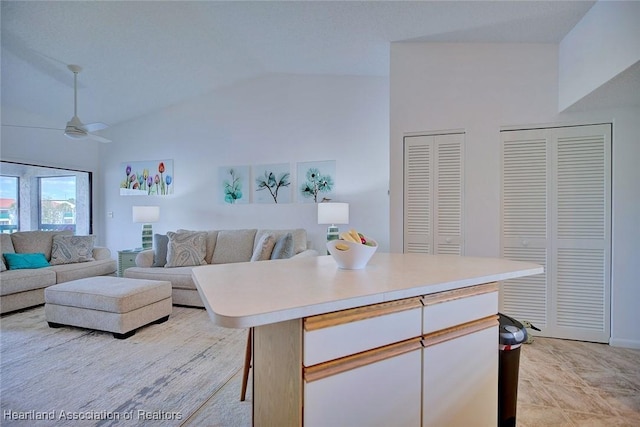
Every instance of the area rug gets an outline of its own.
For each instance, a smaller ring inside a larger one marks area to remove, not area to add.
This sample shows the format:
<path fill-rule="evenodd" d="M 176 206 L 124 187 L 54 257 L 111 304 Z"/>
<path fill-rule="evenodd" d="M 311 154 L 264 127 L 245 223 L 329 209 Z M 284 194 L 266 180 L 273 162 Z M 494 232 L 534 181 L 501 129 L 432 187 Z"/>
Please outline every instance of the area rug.
<path fill-rule="evenodd" d="M 177 426 L 188 424 L 189 419 L 242 368 L 246 331 L 218 327 L 211 322 L 205 310 L 175 306 L 168 322 L 144 327 L 126 340 L 117 340 L 109 333 L 70 327 L 55 329 L 47 327 L 43 306 L 4 316 L 0 320 L 0 425 L 5 426 Z"/>

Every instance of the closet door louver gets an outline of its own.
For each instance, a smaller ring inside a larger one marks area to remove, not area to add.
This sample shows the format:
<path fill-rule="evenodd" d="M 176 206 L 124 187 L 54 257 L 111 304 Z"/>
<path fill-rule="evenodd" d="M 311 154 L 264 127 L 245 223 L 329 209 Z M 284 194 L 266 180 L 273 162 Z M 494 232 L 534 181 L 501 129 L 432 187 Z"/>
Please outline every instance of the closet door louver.
<path fill-rule="evenodd" d="M 433 188 L 432 184 L 433 162 L 433 152 L 435 137 L 431 136 L 422 136 L 405 138 L 405 149 L 404 170 L 405 175 L 404 190 L 405 194 L 404 201 L 404 253 L 433 253 L 433 242 L 432 201 Z"/>
<path fill-rule="evenodd" d="M 436 254 L 462 255 L 462 224 L 463 178 L 462 174 L 463 150 L 461 133 L 452 135 L 442 135 L 437 137 L 436 150 L 437 154 L 436 163 L 436 189 L 435 208 Z"/>
<path fill-rule="evenodd" d="M 610 334 L 610 186 L 610 142 L 611 128 L 609 124 L 532 130 L 502 132 L 502 171 L 501 256 L 512 259 L 536 262 L 545 266 L 545 274 L 502 282 L 500 310 L 521 320 L 528 320 L 543 329 L 541 335 L 562 338 L 607 342 Z"/>
<path fill-rule="evenodd" d="M 555 311 L 558 337 L 607 342 L 610 335 L 610 206 L 610 125 L 557 129 L 555 144 L 555 196 L 557 200 L 555 207 L 555 233 L 553 247 L 557 268 L 553 271 Z"/>
<path fill-rule="evenodd" d="M 503 132 L 502 180 L 502 257 L 541 264 L 546 270 L 547 246 L 547 136 L 543 130 L 530 132 L 523 136 L 514 132 Z M 543 328 L 547 326 L 547 281 L 545 275 L 537 275 L 503 282 L 500 296 L 502 310 L 518 319 L 530 321 L 537 326 Z"/>
<path fill-rule="evenodd" d="M 464 134 L 456 134 L 413 136 L 405 138 L 405 155 L 404 164 L 405 168 L 404 199 L 404 253 L 452 254 L 460 256 L 463 252 L 463 188 Z"/>

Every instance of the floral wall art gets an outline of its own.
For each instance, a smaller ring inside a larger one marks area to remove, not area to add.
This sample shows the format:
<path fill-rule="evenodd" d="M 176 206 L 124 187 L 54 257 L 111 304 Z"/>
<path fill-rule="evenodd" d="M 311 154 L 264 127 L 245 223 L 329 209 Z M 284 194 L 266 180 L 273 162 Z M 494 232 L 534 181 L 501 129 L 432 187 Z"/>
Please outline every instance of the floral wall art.
<path fill-rule="evenodd" d="M 249 166 L 228 166 L 219 168 L 219 181 L 222 187 L 222 199 L 224 203 L 232 204 L 249 203 L 249 198 L 250 192 L 249 188 L 250 168 Z"/>
<path fill-rule="evenodd" d="M 257 165 L 252 167 L 253 177 L 253 189 L 254 201 L 257 203 L 291 203 L 291 176 L 289 164 L 272 164 L 270 165 Z"/>
<path fill-rule="evenodd" d="M 336 169 L 336 163 L 334 159 L 333 161 L 304 162 L 297 164 L 297 173 L 298 201 L 304 203 L 319 203 L 323 201 L 327 201 L 333 199 L 334 180 Z"/>
<path fill-rule="evenodd" d="M 120 183 L 120 195 L 162 196 L 173 194 L 174 190 L 173 160 L 157 160 L 155 161 L 139 161 L 122 163 L 120 169 L 122 176 Z"/>

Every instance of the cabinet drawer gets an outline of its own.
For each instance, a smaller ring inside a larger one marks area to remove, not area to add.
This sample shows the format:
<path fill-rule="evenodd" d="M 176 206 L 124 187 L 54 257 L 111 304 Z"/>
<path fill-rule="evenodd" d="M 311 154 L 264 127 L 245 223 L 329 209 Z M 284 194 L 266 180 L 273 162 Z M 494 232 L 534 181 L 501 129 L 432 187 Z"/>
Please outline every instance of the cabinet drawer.
<path fill-rule="evenodd" d="M 122 255 L 121 260 L 124 263 L 128 265 L 132 265 L 131 264 L 135 265 L 135 261 L 137 254 L 125 254 L 127 255 Z"/>
<path fill-rule="evenodd" d="M 423 316 L 422 333 L 426 334 L 497 314 L 498 310 L 498 283 L 490 283 L 481 285 L 458 289 L 425 296 L 421 299 L 424 305 Z"/>
<path fill-rule="evenodd" d="M 309 382 L 305 380 L 304 389 L 304 427 L 311 427 L 396 426 L 419 426 L 421 414 L 421 391 L 422 383 L 421 376 L 422 354 L 420 344 L 416 341 L 413 349 L 401 354 Z"/>
<path fill-rule="evenodd" d="M 419 297 L 384 303 L 305 318 L 303 336 L 304 344 L 303 365 L 309 366 L 412 338 L 421 336 L 421 328 L 422 304 Z"/>

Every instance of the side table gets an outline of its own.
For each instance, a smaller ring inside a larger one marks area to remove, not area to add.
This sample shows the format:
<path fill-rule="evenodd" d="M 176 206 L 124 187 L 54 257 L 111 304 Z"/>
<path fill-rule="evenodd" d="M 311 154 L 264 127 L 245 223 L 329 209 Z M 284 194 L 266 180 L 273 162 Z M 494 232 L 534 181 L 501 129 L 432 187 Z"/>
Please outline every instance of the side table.
<path fill-rule="evenodd" d="M 124 274 L 124 270 L 131 267 L 135 267 L 136 265 L 135 261 L 137 254 L 143 250 L 142 248 L 123 250 L 118 251 L 118 276 L 122 278 Z"/>

